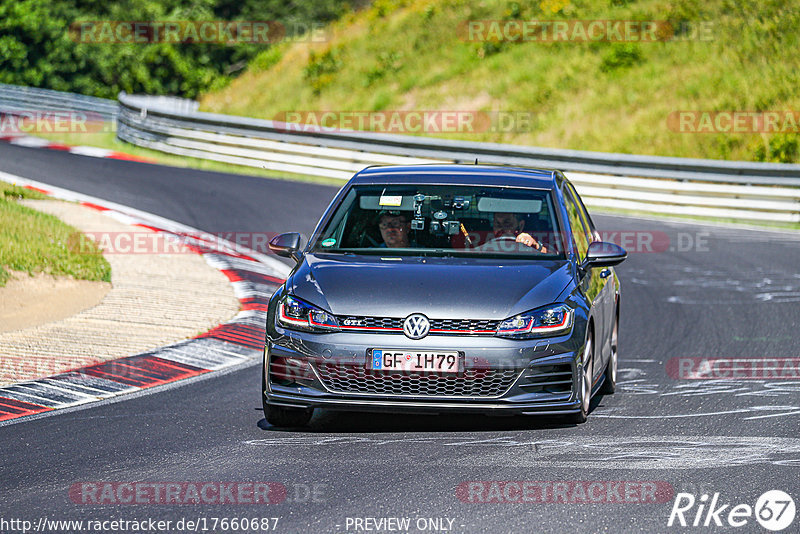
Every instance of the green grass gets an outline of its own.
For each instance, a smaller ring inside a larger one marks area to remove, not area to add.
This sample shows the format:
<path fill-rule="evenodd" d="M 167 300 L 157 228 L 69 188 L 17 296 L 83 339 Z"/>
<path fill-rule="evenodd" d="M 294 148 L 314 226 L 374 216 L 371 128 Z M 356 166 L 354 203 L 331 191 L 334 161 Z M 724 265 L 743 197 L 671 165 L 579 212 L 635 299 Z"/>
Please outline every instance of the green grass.
<path fill-rule="evenodd" d="M 718 111 L 780 111 L 800 109 L 800 33 L 800 10 L 792 0 L 768 0 L 759 3 L 730 0 L 573 0 L 513 1 L 507 0 L 376 0 L 370 7 L 346 16 L 331 26 L 333 37 L 326 43 L 286 43 L 270 49 L 250 63 L 248 71 L 222 90 L 202 96 L 201 110 L 271 119 L 289 111 L 317 111 L 439 110 L 532 112 L 533 122 L 510 131 L 452 134 L 446 137 L 548 147 L 654 155 L 740 160 L 800 161 L 799 134 L 678 133 L 668 127 L 668 116 L 677 110 Z M 679 32 L 675 40 L 648 43 L 568 42 L 468 42 L 460 29 L 467 20 L 617 20 L 670 21 Z M 692 32 L 706 23 L 704 40 L 692 39 Z"/>
<path fill-rule="evenodd" d="M 170 154 L 130 144 L 117 139 L 115 132 L 105 132 L 101 133 L 37 133 L 36 136 L 56 142 L 72 145 L 97 147 L 126 153 L 131 155 L 150 160 L 155 163 L 177 167 L 190 168 L 209 171 L 248 175 L 340 186 L 344 184 L 344 180 L 274 171 L 261 168 L 236 165 Z"/>
<path fill-rule="evenodd" d="M 100 253 L 94 243 L 74 228 L 64 223 L 54 216 L 42 213 L 17 203 L 17 199 L 24 198 L 40 199 L 45 197 L 39 193 L 20 187 L 0 182 L 0 287 L 5 286 L 10 277 L 10 270 L 26 272 L 31 275 L 41 272 L 53 275 L 68 276 L 85 280 L 110 282 L 111 276 L 110 266 Z"/>

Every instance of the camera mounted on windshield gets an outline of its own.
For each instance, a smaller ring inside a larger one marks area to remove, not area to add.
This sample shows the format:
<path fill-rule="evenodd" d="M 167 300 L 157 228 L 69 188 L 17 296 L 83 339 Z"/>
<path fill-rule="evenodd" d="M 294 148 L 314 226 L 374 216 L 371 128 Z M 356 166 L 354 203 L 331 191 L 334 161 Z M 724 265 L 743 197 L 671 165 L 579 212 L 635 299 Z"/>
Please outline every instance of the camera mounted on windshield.
<path fill-rule="evenodd" d="M 426 215 L 430 220 L 429 232 L 436 237 L 452 236 L 458 234 L 462 228 L 461 222 L 455 219 L 455 210 L 467 210 L 470 205 L 470 200 L 463 196 L 429 196 L 418 194 L 413 197 L 414 203 L 414 218 L 411 222 L 411 229 L 416 230 L 424 230 Z"/>

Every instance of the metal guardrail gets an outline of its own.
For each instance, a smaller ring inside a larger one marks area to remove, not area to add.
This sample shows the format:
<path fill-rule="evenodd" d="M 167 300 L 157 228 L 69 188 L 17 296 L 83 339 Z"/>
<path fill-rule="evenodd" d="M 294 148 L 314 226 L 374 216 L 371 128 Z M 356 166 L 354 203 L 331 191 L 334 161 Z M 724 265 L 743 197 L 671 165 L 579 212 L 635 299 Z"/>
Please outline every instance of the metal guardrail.
<path fill-rule="evenodd" d="M 10 104 L 28 106 L 50 104 L 57 109 L 79 109 L 111 113 L 109 105 L 114 107 L 118 138 L 131 143 L 168 153 L 284 172 L 344 179 L 368 165 L 475 161 L 563 169 L 576 186 L 586 203 L 594 207 L 624 209 L 654 213 L 786 222 L 800 222 L 800 165 L 672 158 L 550 149 L 502 144 L 472 142 L 357 131 L 308 131 L 304 128 L 275 121 L 199 112 L 195 102 L 175 98 L 120 94 L 118 102 L 45 90 L 22 88 L 0 84 L 0 111 Z"/>
<path fill-rule="evenodd" d="M 468 142 L 356 131 L 305 131 L 301 128 L 280 122 L 200 112 L 182 112 L 162 107 L 148 97 L 120 94 L 119 137 L 131 143 L 174 154 L 295 173 L 345 179 L 368 165 L 475 161 L 563 169 L 575 184 L 586 203 L 593 206 L 667 214 L 788 222 L 800 222 L 800 165 L 654 157 L 536 148 L 512 145 Z"/>
<path fill-rule="evenodd" d="M 0 84 L 0 112 L 11 113 L 38 111 L 69 111 L 92 112 L 99 114 L 106 121 L 115 121 L 119 107 L 117 101 L 72 93 L 36 88 L 4 84 Z"/>

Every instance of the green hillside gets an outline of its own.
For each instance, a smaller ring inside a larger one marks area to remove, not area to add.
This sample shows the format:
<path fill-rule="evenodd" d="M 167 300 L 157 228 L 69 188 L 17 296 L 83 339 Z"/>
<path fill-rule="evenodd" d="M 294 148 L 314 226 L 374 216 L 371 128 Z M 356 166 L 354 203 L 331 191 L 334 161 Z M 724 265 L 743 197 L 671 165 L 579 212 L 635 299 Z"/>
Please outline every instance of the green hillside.
<path fill-rule="evenodd" d="M 497 112 L 529 113 L 533 120 L 505 131 L 449 132 L 446 137 L 560 148 L 722 159 L 798 161 L 798 133 L 790 123 L 783 133 L 683 133 L 676 130 L 675 114 L 681 111 L 781 111 L 800 110 L 800 48 L 796 29 L 800 26 L 800 10 L 795 2 L 774 0 L 757 3 L 734 0 L 635 0 L 510 2 L 494 0 L 378 0 L 368 8 L 346 15 L 332 24 L 326 41 L 285 43 L 263 52 L 250 62 L 248 70 L 224 89 L 202 96 L 201 110 L 265 118 L 280 118 L 290 111 L 338 111 L 447 110 Z M 533 19 L 552 21 L 599 20 L 660 21 L 658 42 L 604 42 L 568 39 L 543 41 L 496 39 L 487 31 L 480 40 L 469 41 L 465 21 L 520 21 Z"/>

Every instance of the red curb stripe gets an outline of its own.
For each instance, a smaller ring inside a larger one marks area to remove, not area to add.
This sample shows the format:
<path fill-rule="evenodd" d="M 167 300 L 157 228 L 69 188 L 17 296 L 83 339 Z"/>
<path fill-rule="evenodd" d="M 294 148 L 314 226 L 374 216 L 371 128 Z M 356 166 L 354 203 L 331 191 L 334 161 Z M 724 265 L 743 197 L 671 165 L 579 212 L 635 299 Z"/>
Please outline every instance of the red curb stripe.
<path fill-rule="evenodd" d="M 242 303 L 241 308 L 242 311 L 250 311 L 254 310 L 259 311 L 267 311 L 268 307 L 268 303 L 252 302 Z"/>
<path fill-rule="evenodd" d="M 202 337 L 207 337 L 223 335 L 230 337 L 230 338 L 242 340 L 247 342 L 251 342 L 260 339 L 260 333 L 251 333 L 238 331 L 231 329 L 225 329 L 219 328 L 211 331 L 203 335 Z"/>
<path fill-rule="evenodd" d="M 265 282 L 279 285 L 284 283 L 286 279 L 284 279 L 250 271 L 236 270 L 233 269 L 229 270 L 220 270 L 233 282 L 243 281 L 256 282 Z"/>
<path fill-rule="evenodd" d="M 150 355 L 134 356 L 111 361 L 81 369 L 82 373 L 111 380 L 128 385 L 143 388 L 147 388 L 199 375 L 208 372 L 208 370 L 167 360 Z"/>
<path fill-rule="evenodd" d="M 107 151 L 106 155 L 100 156 L 75 152 L 75 149 L 85 148 L 80 145 L 72 145 L 54 142 L 49 142 L 46 144 L 40 145 L 32 148 L 42 148 L 69 152 L 70 153 L 92 157 L 130 161 L 152 164 L 158 164 L 158 160 L 115 151 Z M 4 135 L 0 136 L 0 141 L 9 142 L 19 139 L 24 139 L 28 138 L 41 139 L 37 137 L 23 134 L 24 135 Z M 91 147 L 87 146 L 86 148 L 99 148 L 97 147 Z"/>
<path fill-rule="evenodd" d="M 2 421 L 39 413 L 52 410 L 53 409 L 36 404 L 0 397 L 0 421 Z"/>
<path fill-rule="evenodd" d="M 50 191 L 49 191 L 42 189 L 29 185 L 25 185 L 24 188 L 42 193 L 42 194 L 51 195 Z"/>
<path fill-rule="evenodd" d="M 223 335 L 216 335 L 212 338 L 222 341 L 230 343 L 247 348 L 255 350 L 260 350 L 264 345 L 263 343 L 254 341 L 249 343 L 245 343 L 240 340 Z"/>
<path fill-rule="evenodd" d="M 50 143 L 50 144 L 45 147 L 45 148 L 62 151 L 69 151 L 72 147 L 69 145 L 67 145 L 59 143 Z"/>
<path fill-rule="evenodd" d="M 158 164 L 157 160 L 152 159 L 119 152 L 112 152 L 111 154 L 106 156 L 106 158 L 126 161 L 130 161 L 143 163 Z"/>
<path fill-rule="evenodd" d="M 243 279 L 235 270 L 223 269 L 219 271 L 226 276 L 230 282 L 234 282 L 243 281 Z"/>
<path fill-rule="evenodd" d="M 234 324 L 221 325 L 197 337 L 199 338 L 211 338 L 218 339 L 238 345 L 257 350 L 264 346 L 263 345 L 266 332 L 264 328 L 259 328 Z"/>
<path fill-rule="evenodd" d="M 111 211 L 111 209 L 109 208 L 88 202 L 80 202 L 81 205 L 100 211 Z"/>
<path fill-rule="evenodd" d="M 165 230 L 152 226 L 142 223 L 136 223 L 131 226 L 137 226 L 143 228 L 148 229 L 155 232 L 166 232 Z"/>
<path fill-rule="evenodd" d="M 223 255 L 256 262 L 254 258 L 243 253 L 232 251 L 215 248 L 211 245 L 203 244 L 194 244 L 188 243 L 185 245 L 198 254 L 205 254 L 209 253 Z M 195 237 L 188 234 L 177 234 L 186 237 Z"/>

